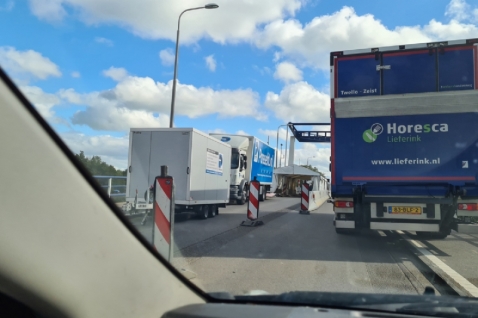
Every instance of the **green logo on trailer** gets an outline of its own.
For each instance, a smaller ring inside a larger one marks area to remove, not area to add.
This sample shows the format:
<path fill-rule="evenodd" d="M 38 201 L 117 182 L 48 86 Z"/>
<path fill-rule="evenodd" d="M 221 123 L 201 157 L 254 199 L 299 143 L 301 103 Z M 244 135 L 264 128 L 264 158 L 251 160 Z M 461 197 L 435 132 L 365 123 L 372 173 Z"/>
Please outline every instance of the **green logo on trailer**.
<path fill-rule="evenodd" d="M 383 131 L 384 130 L 382 125 L 378 123 L 376 123 L 372 125 L 371 128 L 365 131 L 364 132 L 362 136 L 365 142 L 370 143 L 374 142 L 376 141 L 378 137 Z"/>

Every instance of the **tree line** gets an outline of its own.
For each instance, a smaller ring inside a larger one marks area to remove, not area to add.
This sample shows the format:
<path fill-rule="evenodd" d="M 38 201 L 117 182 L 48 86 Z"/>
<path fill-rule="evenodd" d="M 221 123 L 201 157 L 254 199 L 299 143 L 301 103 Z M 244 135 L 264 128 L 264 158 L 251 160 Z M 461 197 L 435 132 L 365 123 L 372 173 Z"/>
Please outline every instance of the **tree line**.
<path fill-rule="evenodd" d="M 74 155 L 85 167 L 93 176 L 97 175 L 104 176 L 126 176 L 127 169 L 123 170 L 117 169 L 113 166 L 108 164 L 102 160 L 100 156 L 93 156 L 89 158 L 85 155 L 83 151 L 80 151 L 80 153 Z"/>

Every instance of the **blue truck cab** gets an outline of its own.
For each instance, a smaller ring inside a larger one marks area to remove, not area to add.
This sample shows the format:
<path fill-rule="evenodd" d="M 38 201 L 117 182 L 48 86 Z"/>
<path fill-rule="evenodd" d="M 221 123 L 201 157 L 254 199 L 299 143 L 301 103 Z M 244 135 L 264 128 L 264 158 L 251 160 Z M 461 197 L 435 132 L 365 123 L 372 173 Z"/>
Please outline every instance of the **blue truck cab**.
<path fill-rule="evenodd" d="M 230 145 L 232 150 L 231 159 L 230 196 L 230 200 L 242 204 L 246 203 L 250 181 L 255 179 L 260 182 L 261 186 L 259 190 L 259 200 L 264 201 L 267 197 L 267 193 L 272 185 L 275 159 L 275 149 L 253 136 L 210 133 L 211 136 L 220 140 Z"/>

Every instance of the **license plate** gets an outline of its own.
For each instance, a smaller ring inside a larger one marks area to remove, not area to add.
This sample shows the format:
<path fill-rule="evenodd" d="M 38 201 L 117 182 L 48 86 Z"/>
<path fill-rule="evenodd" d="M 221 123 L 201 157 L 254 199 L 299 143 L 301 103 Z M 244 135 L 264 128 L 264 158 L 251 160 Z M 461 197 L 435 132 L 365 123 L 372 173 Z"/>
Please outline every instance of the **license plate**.
<path fill-rule="evenodd" d="M 422 209 L 421 207 L 405 206 L 390 206 L 389 209 L 389 213 L 394 214 L 420 214 L 422 213 Z"/>

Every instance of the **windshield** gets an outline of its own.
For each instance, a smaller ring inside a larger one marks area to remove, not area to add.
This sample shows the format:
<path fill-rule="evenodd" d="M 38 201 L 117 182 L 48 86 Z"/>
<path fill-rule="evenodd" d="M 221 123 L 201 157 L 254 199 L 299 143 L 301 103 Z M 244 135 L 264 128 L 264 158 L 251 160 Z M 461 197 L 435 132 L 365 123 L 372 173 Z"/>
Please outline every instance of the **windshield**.
<path fill-rule="evenodd" d="M 233 152 L 231 156 L 231 169 L 237 169 L 239 166 L 240 159 L 240 155 L 239 153 L 235 153 Z"/>
<path fill-rule="evenodd" d="M 426 288 L 437 296 L 478 298 L 478 146 L 478 3 L 468 0 L 429 1 L 313 1 L 292 0 L 270 1 L 222 1 L 203 7 L 195 1 L 110 1 L 108 0 L 0 1 L 0 66 L 97 181 L 115 204 L 162 256 L 194 284 L 208 293 L 226 292 L 233 296 L 274 295 L 299 303 L 305 292 L 410 295 L 423 296 Z M 242 149 L 247 168 L 233 176 L 230 170 L 239 168 L 241 155 L 231 149 Z M 154 206 L 167 207 L 161 219 Z M 175 187 L 165 181 L 157 176 L 171 177 Z"/>

